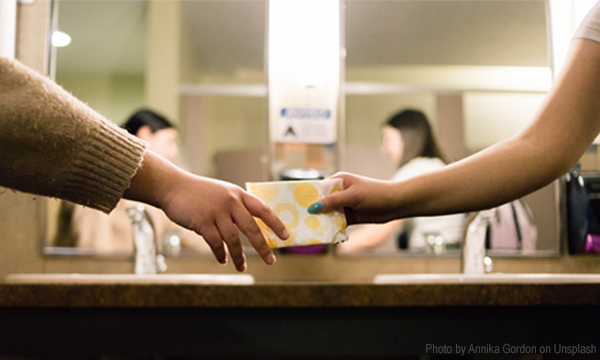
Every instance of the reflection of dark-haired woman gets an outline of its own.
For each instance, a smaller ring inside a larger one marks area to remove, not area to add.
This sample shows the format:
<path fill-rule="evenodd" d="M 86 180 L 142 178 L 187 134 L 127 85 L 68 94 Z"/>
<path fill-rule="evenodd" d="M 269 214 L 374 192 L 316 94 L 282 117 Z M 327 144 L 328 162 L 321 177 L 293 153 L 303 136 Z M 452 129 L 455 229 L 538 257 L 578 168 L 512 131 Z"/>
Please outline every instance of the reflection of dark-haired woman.
<path fill-rule="evenodd" d="M 150 149 L 151 149 L 163 157 L 170 161 L 174 161 L 178 155 L 177 136 L 177 131 L 172 123 L 163 116 L 153 111 L 146 109 L 141 109 L 131 115 L 122 127 L 126 129 L 130 134 L 134 135 L 148 143 Z"/>
<path fill-rule="evenodd" d="M 67 201 L 61 201 L 58 211 L 57 230 L 51 245 L 58 247 L 89 247 L 98 249 L 98 243 L 102 242 L 106 248 L 100 247 L 100 250 L 119 251 L 127 251 L 133 246 L 130 240 L 131 236 L 127 231 L 116 231 L 120 227 L 114 225 L 114 219 L 120 217 L 128 219 L 125 209 L 121 209 L 119 205 L 111 214 L 111 222 L 104 214 L 88 208 L 84 208 Z M 172 123 L 163 116 L 149 109 L 141 109 L 132 114 L 122 126 L 131 134 L 147 142 L 150 149 L 170 161 L 174 161 L 178 154 L 177 139 L 177 132 Z M 122 221 L 122 227 L 130 226 L 129 222 Z M 105 244 L 116 241 L 119 246 Z M 116 212 L 121 212 L 120 216 L 115 216 Z M 79 228 L 85 223 L 84 230 Z M 73 221 L 76 217 L 80 221 Z M 87 221 L 82 221 L 82 217 Z M 124 233 L 119 236 L 119 232 Z"/>
<path fill-rule="evenodd" d="M 446 164 L 438 147 L 429 122 L 425 114 L 419 110 L 407 109 L 394 115 L 383 124 L 382 131 L 382 151 L 397 169 L 391 181 L 401 181 L 443 168 Z M 379 249 L 392 250 L 398 247 L 397 240 L 399 234 L 401 239 L 405 239 L 407 244 L 400 243 L 400 248 L 423 249 L 426 245 L 426 236 L 432 235 L 448 244 L 457 245 L 462 237 L 465 218 L 461 215 L 415 218 L 397 221 L 382 225 L 371 225 L 365 226 L 350 233 L 350 240 L 339 246 L 340 252 L 351 252 L 361 249 L 377 247 Z"/>
<path fill-rule="evenodd" d="M 57 231 L 54 242 L 54 246 L 67 246 L 103 252 L 116 252 L 129 253 L 134 250 L 133 241 L 133 227 L 127 210 L 140 204 L 127 200 L 121 200 L 109 215 L 104 214 L 93 209 L 75 205 L 65 201 L 61 202 L 57 227 Z M 173 163 L 178 155 L 177 131 L 172 123 L 163 116 L 151 110 L 141 109 L 132 114 L 122 126 L 131 134 L 145 141 L 151 150 Z M 146 207 L 146 212 L 153 224 L 156 235 L 162 245 L 164 239 L 176 237 L 176 249 L 184 248 L 202 252 L 206 252 L 208 247 L 202 238 L 170 221 L 164 213 L 153 207 Z"/>

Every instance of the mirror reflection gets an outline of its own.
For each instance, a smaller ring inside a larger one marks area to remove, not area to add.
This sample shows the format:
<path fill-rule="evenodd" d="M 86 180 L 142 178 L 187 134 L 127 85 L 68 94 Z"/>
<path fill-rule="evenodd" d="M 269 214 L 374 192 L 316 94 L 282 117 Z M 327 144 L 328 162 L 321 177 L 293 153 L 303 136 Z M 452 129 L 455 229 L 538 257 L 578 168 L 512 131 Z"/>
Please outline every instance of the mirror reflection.
<path fill-rule="evenodd" d="M 550 83 L 545 2 L 539 1 L 346 1 L 344 10 L 345 82 L 343 88 L 345 117 L 343 139 L 340 143 L 339 169 L 382 179 L 403 179 L 449 164 L 518 132 L 539 105 Z M 267 99 L 265 65 L 267 1 L 81 1 L 59 0 L 57 28 L 71 36 L 71 45 L 56 49 L 55 81 L 120 126 L 142 108 L 171 124 L 156 131 L 148 123 L 131 132 L 155 146 L 167 146 L 172 161 L 198 174 L 219 178 L 244 186 L 244 182 L 269 180 Z M 350 255 L 437 256 L 458 254 L 465 228 L 474 213 L 440 217 L 408 219 L 383 225 L 350 228 L 351 241 L 333 250 L 341 256 Z M 75 253 L 130 254 L 133 245 L 125 213 L 126 201 L 109 216 L 62 202 L 49 201 L 46 253 Z M 492 255 L 558 255 L 559 241 L 556 183 L 523 199 L 525 219 L 533 219 L 537 235 L 534 241 L 498 244 L 488 239 Z M 158 233 L 165 254 L 207 254 L 208 249 L 200 237 L 170 224 L 158 210 L 148 208 Z M 410 115 L 421 120 L 404 120 L 403 112 Z"/>
<path fill-rule="evenodd" d="M 393 132 L 386 124 L 404 109 L 418 110 L 425 114 L 432 129 L 437 146 L 443 156 L 424 157 L 430 161 L 441 159 L 451 163 L 515 134 L 528 121 L 539 106 L 551 81 L 548 57 L 545 2 L 476 1 L 470 2 L 379 2 L 346 2 L 346 156 L 344 170 L 385 179 L 392 179 L 403 172 L 402 161 L 389 161 L 388 138 L 390 133 L 397 137 L 402 131 Z M 502 208 L 487 238 L 489 254 L 514 256 L 527 255 L 556 255 L 559 251 L 559 240 L 556 183 L 520 201 Z M 453 225 L 442 226 L 443 230 L 419 229 L 418 218 L 394 223 L 351 228 L 351 241 L 338 247 L 339 254 L 418 255 L 459 254 L 454 236 L 442 234 L 451 230 Z M 475 214 L 455 215 L 455 228 L 464 233 L 465 227 Z M 493 233 L 509 230 L 508 234 L 515 234 L 515 224 L 520 225 L 523 234 L 503 237 L 511 241 L 501 242 Z M 518 214 L 516 223 L 512 218 L 505 219 L 512 213 Z M 418 239 L 414 247 L 409 240 Z M 435 219 L 427 219 L 435 225 Z"/>
<path fill-rule="evenodd" d="M 426 250 L 438 254 L 442 254 L 448 249 L 459 249 L 464 232 L 466 217 L 465 213 L 452 215 L 412 218 L 393 221 L 386 224 L 366 225 L 350 231 L 351 240 L 339 246 L 339 253 L 354 253 L 370 249 L 389 252 L 405 249 L 413 252 Z M 401 181 L 443 168 L 447 163 L 437 143 L 428 118 L 422 111 L 411 109 L 405 109 L 391 116 L 381 127 L 382 138 L 381 151 L 396 170 L 390 180 L 394 181 Z"/>
<path fill-rule="evenodd" d="M 105 214 L 99 211 L 65 201 L 60 201 L 57 231 L 53 239 L 53 247 L 68 247 L 86 249 L 101 252 L 115 252 L 132 253 L 134 248 L 132 219 L 128 212 L 143 204 L 127 200 L 121 200 L 113 211 L 109 214 Z M 143 109 L 132 114 L 123 125 L 129 133 L 140 138 L 148 143 L 148 148 L 170 161 L 174 162 L 178 156 L 179 148 L 177 143 L 178 133 L 173 124 L 167 119 L 154 111 Z M 162 253 L 170 255 L 179 255 L 181 251 L 189 249 L 199 251 L 208 252 L 209 248 L 201 237 L 186 229 L 171 222 L 161 210 L 150 206 L 143 206 L 154 230 L 158 243 L 161 247 Z"/>

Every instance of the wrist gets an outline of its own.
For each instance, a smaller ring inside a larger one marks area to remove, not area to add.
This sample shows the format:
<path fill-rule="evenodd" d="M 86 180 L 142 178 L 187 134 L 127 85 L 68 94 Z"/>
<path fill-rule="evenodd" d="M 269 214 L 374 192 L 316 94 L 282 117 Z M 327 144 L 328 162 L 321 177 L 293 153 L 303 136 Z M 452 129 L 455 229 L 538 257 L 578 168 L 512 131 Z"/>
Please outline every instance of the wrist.
<path fill-rule="evenodd" d="M 423 187 L 421 182 L 413 178 L 400 182 L 392 183 L 389 190 L 390 200 L 394 209 L 394 219 L 400 219 L 422 215 L 423 215 L 424 210 L 428 205 L 426 194 L 421 194 L 420 192 Z"/>
<path fill-rule="evenodd" d="M 124 192 L 124 197 L 131 200 L 143 202 L 156 207 L 163 208 L 169 202 L 170 195 L 187 174 L 183 171 L 165 159 L 148 149 L 145 154 L 141 165 L 131 182 L 130 187 Z"/>

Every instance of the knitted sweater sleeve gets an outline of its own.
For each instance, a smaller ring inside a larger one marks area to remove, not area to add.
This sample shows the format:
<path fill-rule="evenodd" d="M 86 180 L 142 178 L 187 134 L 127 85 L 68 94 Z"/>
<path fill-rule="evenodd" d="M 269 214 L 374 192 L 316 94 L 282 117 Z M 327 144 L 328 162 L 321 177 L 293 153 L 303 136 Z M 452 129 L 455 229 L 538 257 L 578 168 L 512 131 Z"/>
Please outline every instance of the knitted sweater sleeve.
<path fill-rule="evenodd" d="M 24 66 L 15 60 L 0 58 L 0 185 L 20 191 L 59 198 L 108 212 L 114 208 L 131 181 L 141 163 L 146 147 L 145 143 L 116 126 L 47 78 Z"/>

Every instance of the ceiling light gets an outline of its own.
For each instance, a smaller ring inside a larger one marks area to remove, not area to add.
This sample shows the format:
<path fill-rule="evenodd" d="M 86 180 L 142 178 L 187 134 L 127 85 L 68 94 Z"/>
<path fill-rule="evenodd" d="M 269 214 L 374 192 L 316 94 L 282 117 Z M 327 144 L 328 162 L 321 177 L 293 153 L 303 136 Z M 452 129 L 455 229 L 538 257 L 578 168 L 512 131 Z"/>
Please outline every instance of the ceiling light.
<path fill-rule="evenodd" d="M 71 37 L 67 34 L 63 32 L 59 31 L 54 31 L 51 38 L 52 45 L 55 47 L 63 47 L 68 46 L 71 42 Z"/>

